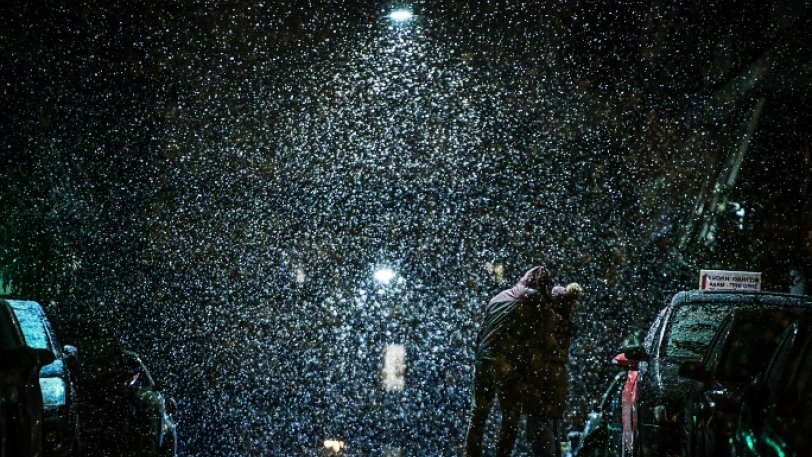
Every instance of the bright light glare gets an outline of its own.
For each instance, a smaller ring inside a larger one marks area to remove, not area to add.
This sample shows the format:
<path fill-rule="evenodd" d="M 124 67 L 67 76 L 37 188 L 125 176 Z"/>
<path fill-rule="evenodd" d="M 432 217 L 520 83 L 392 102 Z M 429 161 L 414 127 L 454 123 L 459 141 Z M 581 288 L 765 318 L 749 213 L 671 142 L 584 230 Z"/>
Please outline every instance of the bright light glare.
<path fill-rule="evenodd" d="M 385 350 L 384 359 L 384 363 L 381 380 L 386 391 L 403 391 L 405 387 L 406 351 L 405 346 L 398 344 L 388 344 Z"/>
<path fill-rule="evenodd" d="M 504 278 L 504 265 L 500 263 L 496 263 L 486 262 L 486 269 L 492 273 L 496 276 L 496 281 L 499 283 L 503 282 Z"/>
<path fill-rule="evenodd" d="M 323 442 L 325 450 L 326 450 L 335 454 L 339 453 L 343 449 L 344 445 L 344 441 L 327 439 Z"/>
<path fill-rule="evenodd" d="M 389 15 L 390 19 L 396 22 L 403 22 L 408 21 L 413 18 L 413 14 L 409 11 L 404 9 L 393 10 Z"/>
<path fill-rule="evenodd" d="M 385 285 L 389 284 L 396 275 L 394 271 L 389 268 L 381 268 L 374 272 L 373 277 L 376 281 Z"/>

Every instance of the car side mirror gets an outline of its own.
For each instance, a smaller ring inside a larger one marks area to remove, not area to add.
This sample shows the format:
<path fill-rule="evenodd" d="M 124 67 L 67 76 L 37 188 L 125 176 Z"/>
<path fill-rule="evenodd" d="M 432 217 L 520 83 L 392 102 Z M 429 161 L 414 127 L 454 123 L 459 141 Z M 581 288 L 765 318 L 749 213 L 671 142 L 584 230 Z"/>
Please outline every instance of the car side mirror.
<path fill-rule="evenodd" d="M 65 357 L 69 360 L 78 360 L 78 350 L 75 346 L 71 345 L 66 345 L 63 347 L 63 351 L 65 355 Z"/>
<path fill-rule="evenodd" d="M 678 375 L 682 377 L 695 380 L 700 382 L 706 385 L 711 379 L 711 373 L 707 371 L 701 361 L 686 361 L 681 364 L 678 370 Z"/>
<path fill-rule="evenodd" d="M 643 347 L 638 345 L 639 346 L 631 346 L 622 348 L 621 350 L 625 355 L 627 359 L 640 362 L 647 362 L 650 358 Z"/>
<path fill-rule="evenodd" d="M 628 370 L 637 370 L 640 363 L 636 360 L 631 360 L 627 357 L 625 353 L 621 352 L 612 359 L 612 363 Z"/>
<path fill-rule="evenodd" d="M 68 366 L 72 370 L 76 370 L 78 367 L 79 359 L 79 355 L 78 350 L 75 346 L 71 345 L 65 345 L 63 348 L 63 353 L 65 357 L 65 360 Z"/>

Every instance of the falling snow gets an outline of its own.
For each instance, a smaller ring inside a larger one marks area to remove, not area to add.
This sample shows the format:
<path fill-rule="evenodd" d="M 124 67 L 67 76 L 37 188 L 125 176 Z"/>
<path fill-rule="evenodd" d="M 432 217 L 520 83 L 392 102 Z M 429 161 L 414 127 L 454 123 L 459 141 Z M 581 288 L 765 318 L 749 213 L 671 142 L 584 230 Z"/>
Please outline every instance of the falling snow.
<path fill-rule="evenodd" d="M 14 1 L 0 8 L 0 66 L 4 112 L 0 117 L 0 196 L 4 217 L 0 227 L 0 278 L 16 292 L 40 300 L 80 350 L 83 330 L 101 326 L 145 357 L 166 392 L 177 400 L 181 455 L 249 456 L 348 455 L 459 456 L 470 406 L 474 340 L 486 300 L 536 262 L 548 265 L 557 283 L 580 282 L 586 293 L 574 317 L 579 331 L 572 348 L 567 426 L 576 426 L 614 373 L 608 362 L 622 342 L 639 337 L 673 291 L 694 288 L 699 267 L 764 271 L 766 285 L 787 290 L 802 269 L 795 253 L 808 173 L 789 173 L 806 138 L 810 113 L 796 95 L 808 93 L 809 69 L 795 71 L 809 51 L 784 45 L 801 7 L 775 2 L 775 14 L 734 11 L 716 3 L 700 7 L 518 2 L 416 2 L 401 10 L 373 2 L 223 2 L 211 0 L 165 6 L 96 1 L 85 5 L 35 5 Z M 729 78 L 769 58 L 760 93 L 723 91 Z M 738 198 L 733 216 L 706 217 Z M 740 150 L 752 138 L 751 149 L 773 158 L 756 161 Z"/>

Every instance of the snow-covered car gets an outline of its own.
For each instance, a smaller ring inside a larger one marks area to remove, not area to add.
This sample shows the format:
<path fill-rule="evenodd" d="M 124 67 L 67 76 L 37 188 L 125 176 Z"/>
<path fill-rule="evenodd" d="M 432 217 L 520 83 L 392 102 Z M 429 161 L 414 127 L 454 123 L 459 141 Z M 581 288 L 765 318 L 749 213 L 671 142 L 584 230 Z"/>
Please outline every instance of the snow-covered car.
<path fill-rule="evenodd" d="M 642 345 L 625 349 L 615 360 L 629 369 L 630 374 L 622 395 L 623 408 L 624 452 L 645 457 L 660 457 L 679 454 L 681 450 L 681 432 L 684 402 L 687 397 L 691 380 L 677 376 L 680 365 L 688 361 L 701 360 L 724 317 L 734 310 L 788 307 L 812 307 L 812 297 L 768 292 L 694 291 L 683 291 L 674 295 L 667 307 L 662 310 L 651 327 Z"/>
<path fill-rule="evenodd" d="M 764 370 L 777 346 L 779 338 L 790 323 L 804 316 L 812 316 L 812 309 L 766 309 L 735 312 L 726 318 L 712 340 L 709 348 L 702 360 L 685 362 L 679 369 L 679 375 L 693 380 L 686 400 L 682 431 L 683 455 L 687 457 L 706 457 L 730 454 L 728 446 L 734 433 L 743 395 L 756 376 Z"/>
<path fill-rule="evenodd" d="M 26 344 L 21 329 L 9 303 L 5 300 L 0 300 L 0 455 L 25 457 L 42 455 L 42 397 L 39 381 L 39 371 L 41 367 L 54 361 L 54 355 L 48 350 L 29 348 Z"/>
<path fill-rule="evenodd" d="M 173 416 L 177 408 L 174 399 L 164 396 L 140 356 L 105 338 L 85 341 L 81 371 L 81 386 L 87 394 L 83 395 L 81 411 L 84 422 L 84 432 L 88 448 L 88 455 L 104 455 L 174 457 L 177 452 L 177 436 L 176 423 Z"/>
<path fill-rule="evenodd" d="M 77 403 L 77 391 L 73 373 L 77 362 L 77 349 L 71 345 L 61 346 L 49 320 L 40 304 L 29 300 L 7 300 L 19 322 L 27 345 L 31 348 L 51 351 L 55 359 L 52 363 L 42 367 L 39 373 L 39 381 L 43 402 L 43 443 L 45 455 L 52 456 L 68 456 L 79 448 L 80 428 Z"/>

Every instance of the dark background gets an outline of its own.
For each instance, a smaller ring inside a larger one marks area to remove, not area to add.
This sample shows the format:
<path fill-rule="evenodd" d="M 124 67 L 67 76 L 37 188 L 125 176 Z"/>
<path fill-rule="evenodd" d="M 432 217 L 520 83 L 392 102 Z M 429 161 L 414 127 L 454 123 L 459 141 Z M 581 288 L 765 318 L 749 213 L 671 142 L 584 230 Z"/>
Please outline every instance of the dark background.
<path fill-rule="evenodd" d="M 7 293 L 44 302 L 66 341 L 78 343 L 89 327 L 103 327 L 144 356 L 168 393 L 178 399 L 182 455 L 316 455 L 324 438 L 343 439 L 351 456 L 400 449 L 404 455 L 458 455 L 469 408 L 473 341 L 484 302 L 537 262 L 548 264 L 558 282 L 579 281 L 587 292 L 577 316 L 581 331 L 573 348 L 568 426 L 577 426 L 613 371 L 608 362 L 624 339 L 638 337 L 672 293 L 696 287 L 700 267 L 762 271 L 764 289 L 804 293 L 810 273 L 812 213 L 810 205 L 810 3 L 778 0 L 763 2 L 415 2 L 408 5 L 370 2 L 123 2 L 3 2 L 0 11 L 0 270 Z M 377 380 L 387 343 L 406 344 L 407 390 L 386 393 Z M 386 265 L 401 278 L 388 287 L 373 282 L 372 272 Z M 392 24 L 386 14 L 403 5 L 418 15 L 408 24 Z"/>

